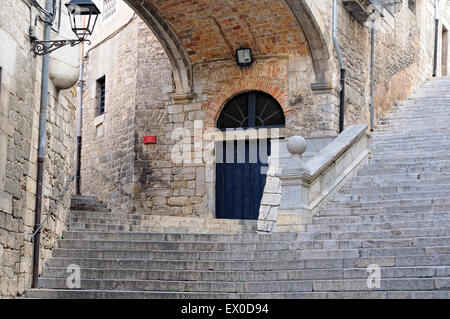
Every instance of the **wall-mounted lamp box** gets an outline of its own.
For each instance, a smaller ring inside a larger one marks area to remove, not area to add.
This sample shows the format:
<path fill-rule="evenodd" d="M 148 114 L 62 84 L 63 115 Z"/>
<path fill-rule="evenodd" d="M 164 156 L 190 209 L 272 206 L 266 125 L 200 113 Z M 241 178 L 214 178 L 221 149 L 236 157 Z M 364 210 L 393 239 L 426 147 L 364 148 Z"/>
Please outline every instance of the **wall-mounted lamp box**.
<path fill-rule="evenodd" d="M 236 50 L 236 62 L 238 65 L 239 66 L 244 67 L 248 67 L 252 65 L 254 61 L 252 54 L 251 49 L 247 48 L 242 48 L 244 49 L 240 49 Z"/>
<path fill-rule="evenodd" d="M 143 140 L 144 140 L 144 144 L 156 144 L 156 136 L 145 136 Z"/>

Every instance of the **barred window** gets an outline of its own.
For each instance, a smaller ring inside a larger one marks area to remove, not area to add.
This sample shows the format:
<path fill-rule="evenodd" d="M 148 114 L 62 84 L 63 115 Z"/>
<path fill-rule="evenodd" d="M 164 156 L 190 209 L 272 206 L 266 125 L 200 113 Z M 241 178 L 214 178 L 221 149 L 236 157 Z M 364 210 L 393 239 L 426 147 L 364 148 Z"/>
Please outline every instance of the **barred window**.
<path fill-rule="evenodd" d="M 394 15 L 401 11 L 403 0 L 387 0 L 386 3 L 386 7 L 385 5 L 386 10 L 390 12 L 393 16 Z"/>
<path fill-rule="evenodd" d="M 2 86 L 2 69 L 0 66 L 0 102 L 1 104 L 1 100 Z"/>
<path fill-rule="evenodd" d="M 104 114 L 105 112 L 105 107 L 106 87 L 106 78 L 104 75 L 103 77 L 97 80 L 97 115 L 99 116 Z"/>
<path fill-rule="evenodd" d="M 103 0 L 103 11 L 102 15 L 103 17 L 103 21 L 106 21 L 116 13 L 116 0 Z"/>

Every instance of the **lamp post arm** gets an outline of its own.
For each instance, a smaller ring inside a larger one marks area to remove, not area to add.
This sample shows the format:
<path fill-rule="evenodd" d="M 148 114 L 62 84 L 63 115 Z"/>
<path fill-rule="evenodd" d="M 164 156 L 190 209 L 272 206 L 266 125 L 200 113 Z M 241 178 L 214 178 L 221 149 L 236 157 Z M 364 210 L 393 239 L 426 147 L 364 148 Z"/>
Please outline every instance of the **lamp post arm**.
<path fill-rule="evenodd" d="M 69 45 L 74 46 L 79 44 L 82 42 L 86 42 L 89 44 L 91 43 L 90 40 L 82 39 L 76 39 L 74 40 L 64 40 L 34 41 L 34 44 L 32 48 L 33 53 L 37 55 L 42 56 L 50 53 L 64 46 Z"/>

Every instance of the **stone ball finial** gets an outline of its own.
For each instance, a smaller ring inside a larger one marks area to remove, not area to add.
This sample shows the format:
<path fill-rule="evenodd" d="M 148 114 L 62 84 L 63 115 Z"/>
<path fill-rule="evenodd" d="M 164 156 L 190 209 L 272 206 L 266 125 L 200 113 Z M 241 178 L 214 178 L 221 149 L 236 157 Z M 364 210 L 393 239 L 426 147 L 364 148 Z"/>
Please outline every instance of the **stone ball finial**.
<path fill-rule="evenodd" d="M 287 146 L 288 150 L 290 153 L 295 155 L 296 154 L 302 155 L 306 150 L 307 149 L 307 145 L 305 139 L 299 136 L 293 136 L 288 139 L 288 143 Z"/>

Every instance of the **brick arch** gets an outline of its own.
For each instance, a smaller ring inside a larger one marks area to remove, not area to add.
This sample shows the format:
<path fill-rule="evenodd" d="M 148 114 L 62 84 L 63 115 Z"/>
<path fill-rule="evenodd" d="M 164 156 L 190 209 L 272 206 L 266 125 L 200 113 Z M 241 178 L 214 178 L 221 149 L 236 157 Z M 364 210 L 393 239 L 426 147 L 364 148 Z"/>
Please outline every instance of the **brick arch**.
<path fill-rule="evenodd" d="M 173 29 L 169 25 L 161 15 L 156 7 L 150 1 L 132 0 L 124 0 L 149 27 L 160 42 L 164 49 L 171 63 L 173 70 L 176 93 L 181 94 L 191 93 L 193 84 L 192 69 L 189 57 L 181 42 Z"/>
<path fill-rule="evenodd" d="M 217 120 L 223 108 L 228 101 L 239 94 L 251 91 L 260 91 L 268 94 L 278 101 L 286 117 L 293 111 L 289 107 L 287 90 L 267 79 L 245 79 L 240 81 L 238 80 L 227 86 L 224 86 L 221 91 L 211 98 L 209 103 L 203 105 L 207 115 L 205 121 L 206 127 L 216 127 Z"/>
<path fill-rule="evenodd" d="M 327 82 L 328 66 L 330 55 L 326 44 L 325 37 L 306 0 L 202 0 L 190 1 L 168 0 L 124 0 L 142 18 L 153 31 L 165 49 L 173 67 L 177 93 L 186 93 L 192 91 L 193 83 L 193 65 L 200 63 L 218 60 L 235 60 L 235 50 L 242 47 L 251 47 L 257 56 L 273 56 L 290 55 L 311 56 L 317 82 Z"/>

